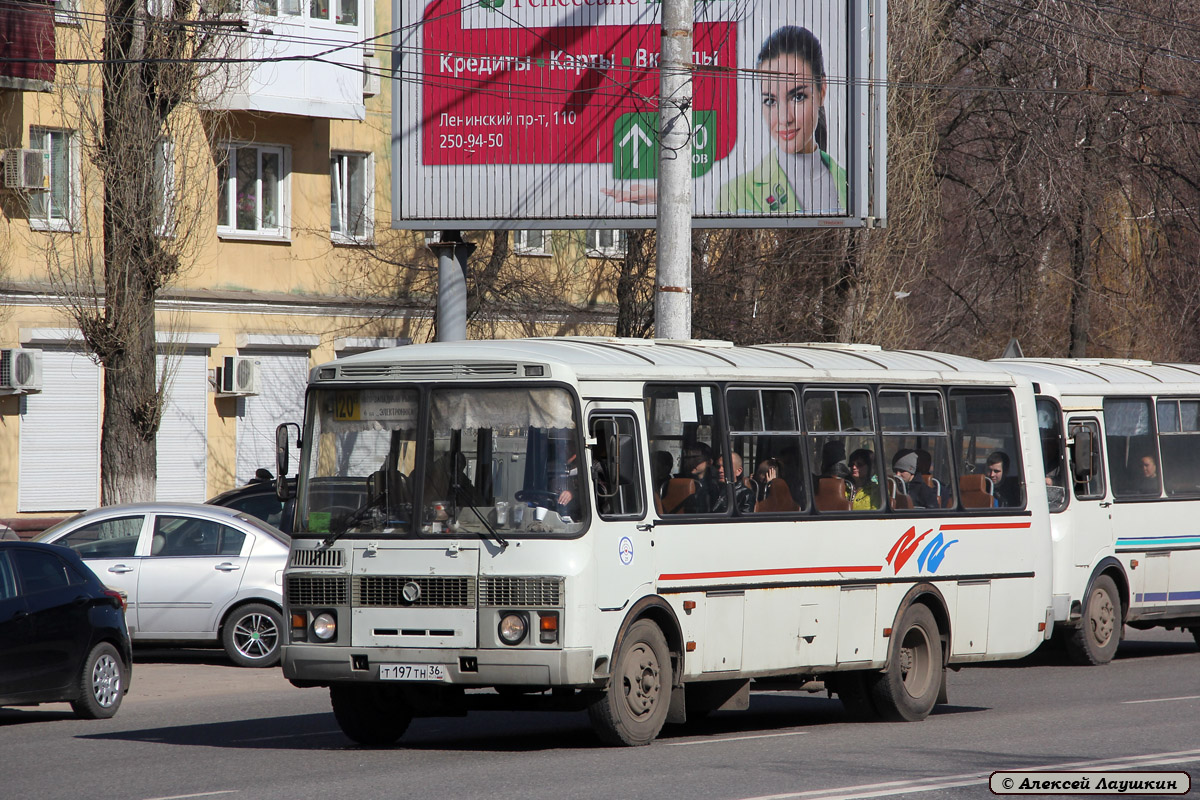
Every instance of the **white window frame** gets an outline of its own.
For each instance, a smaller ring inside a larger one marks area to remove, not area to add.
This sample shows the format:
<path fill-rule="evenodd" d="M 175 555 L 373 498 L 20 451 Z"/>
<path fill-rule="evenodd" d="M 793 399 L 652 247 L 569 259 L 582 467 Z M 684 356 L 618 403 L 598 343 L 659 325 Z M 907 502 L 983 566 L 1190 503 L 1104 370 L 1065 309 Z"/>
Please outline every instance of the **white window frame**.
<path fill-rule="evenodd" d="M 515 254 L 530 256 L 552 256 L 551 230 L 513 230 L 512 235 L 512 249 Z M 542 235 L 541 244 L 531 244 L 529 235 L 536 232 Z"/>
<path fill-rule="evenodd" d="M 81 24 L 79 17 L 79 10 L 80 0 L 55 0 L 55 23 L 69 25 L 77 26 Z"/>
<path fill-rule="evenodd" d="M 585 232 L 585 247 L 588 255 L 594 257 L 621 258 L 626 255 L 628 238 L 626 230 L 616 229 L 590 229 Z M 601 233 L 613 233 L 613 244 L 605 245 L 600 242 Z"/>
<path fill-rule="evenodd" d="M 32 195 L 29 199 L 29 225 L 33 230 L 71 232 L 78 230 L 81 191 L 79 138 L 75 130 L 35 126 L 30 128 L 30 148 L 51 150 L 52 134 L 64 134 L 67 153 L 67 176 L 62 176 L 55 169 L 53 151 L 50 160 L 51 190 Z M 64 182 L 67 193 L 66 204 L 66 217 L 52 217 L 52 197 L 55 185 L 59 181 Z M 44 213 L 35 214 L 35 203 L 45 205 Z"/>
<path fill-rule="evenodd" d="M 335 243 L 358 245 L 370 244 L 373 240 L 375 215 L 374 202 L 374 158 L 372 154 L 352 151 L 332 151 L 330 157 L 331 218 L 330 222 L 331 238 Z M 346 221 L 350 215 L 349 200 L 350 188 L 346 165 L 350 159 L 362 159 L 362 231 L 356 235 L 346 231 Z M 335 212 L 340 221 L 341 229 L 335 227 Z"/>
<path fill-rule="evenodd" d="M 224 163 L 217 163 L 217 195 L 218 213 L 217 235 L 223 239 L 290 241 L 290 174 L 291 150 L 288 146 L 249 142 L 229 142 L 222 147 Z M 238 228 L 236 222 L 237 174 L 236 151 L 250 149 L 257 151 L 255 186 L 255 215 L 256 229 Z M 279 163 L 278 188 L 278 205 L 276 225 L 272 226 L 263 225 L 262 212 L 262 161 L 265 154 L 277 154 Z M 221 224 L 222 198 L 225 203 L 226 224 Z M 224 187 L 221 178 L 222 169 L 225 173 Z"/>

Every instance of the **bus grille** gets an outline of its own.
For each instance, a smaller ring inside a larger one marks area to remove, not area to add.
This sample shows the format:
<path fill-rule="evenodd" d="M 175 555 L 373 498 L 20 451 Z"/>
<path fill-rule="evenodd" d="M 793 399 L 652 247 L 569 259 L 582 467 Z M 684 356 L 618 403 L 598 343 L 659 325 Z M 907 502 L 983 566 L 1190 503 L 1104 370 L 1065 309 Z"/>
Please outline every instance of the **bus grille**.
<path fill-rule="evenodd" d="M 287 597 L 289 606 L 346 606 L 348 601 L 347 578 L 339 576 L 298 576 L 288 575 L 287 580 Z"/>
<path fill-rule="evenodd" d="M 475 608 L 475 579 L 465 576 L 354 576 L 354 607 L 416 607 L 449 608 Z M 421 588 L 418 598 L 412 603 L 403 600 L 403 588 L 409 581 Z"/>
<path fill-rule="evenodd" d="M 340 549 L 333 550 L 325 549 L 298 549 L 292 551 L 290 565 L 294 567 L 315 568 L 323 567 L 328 568 L 341 568 L 344 563 L 344 551 Z"/>
<path fill-rule="evenodd" d="M 495 606 L 516 607 L 525 606 L 534 607 L 561 606 L 562 582 L 561 578 L 541 577 L 501 577 L 494 576 L 480 578 L 480 600 L 482 606 Z"/>

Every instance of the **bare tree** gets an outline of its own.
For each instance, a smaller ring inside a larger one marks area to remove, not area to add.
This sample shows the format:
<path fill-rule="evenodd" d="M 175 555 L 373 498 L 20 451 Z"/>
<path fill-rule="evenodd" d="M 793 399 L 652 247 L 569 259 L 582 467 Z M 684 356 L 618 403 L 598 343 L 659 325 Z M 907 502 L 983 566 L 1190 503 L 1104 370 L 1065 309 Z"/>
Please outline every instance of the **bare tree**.
<path fill-rule="evenodd" d="M 84 57 L 60 72 L 63 120 L 74 121 L 87 168 L 83 170 L 77 233 L 50 236 L 46 250 L 51 280 L 80 329 L 87 347 L 104 368 L 104 406 L 101 445 L 101 499 L 104 504 L 154 499 L 156 473 L 156 441 L 170 369 L 156 370 L 155 299 L 190 264 L 213 160 L 208 137 L 219 120 L 213 113 L 202 116 L 195 103 L 208 58 L 219 59 L 227 42 L 227 28 L 186 0 L 162 3 L 145 0 L 106 0 L 103 15 L 81 15 L 78 41 Z"/>

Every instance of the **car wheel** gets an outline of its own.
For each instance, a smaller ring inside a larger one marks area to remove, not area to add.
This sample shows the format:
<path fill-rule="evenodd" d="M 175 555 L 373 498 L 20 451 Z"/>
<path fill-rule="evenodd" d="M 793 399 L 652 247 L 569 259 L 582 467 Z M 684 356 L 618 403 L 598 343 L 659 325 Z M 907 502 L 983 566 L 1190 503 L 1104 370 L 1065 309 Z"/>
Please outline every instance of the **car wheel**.
<path fill-rule="evenodd" d="M 232 612 L 225 623 L 222 634 L 223 647 L 234 664 L 242 667 L 261 668 L 274 666 L 280 661 L 283 624 L 281 612 L 266 604 L 252 603 L 238 607 Z"/>
<path fill-rule="evenodd" d="M 104 642 L 94 647 L 85 661 L 79 680 L 79 697 L 70 703 L 76 715 L 82 719 L 103 719 L 113 717 L 120 706 L 125 690 L 125 665 L 117 651 L 111 644 Z"/>
<path fill-rule="evenodd" d="M 922 721 L 932 710 L 940 694 L 942 683 L 942 648 L 940 634 L 935 618 L 927 605 L 913 604 L 905 611 L 890 638 L 888 668 L 882 673 L 872 673 L 868 680 L 872 705 L 883 719 L 894 721 Z"/>
<path fill-rule="evenodd" d="M 391 746 L 404 734 L 412 719 L 411 711 L 398 692 L 385 691 L 378 686 L 336 683 L 330 686 L 330 699 L 335 718 L 344 734 L 356 743 L 368 746 Z"/>
<path fill-rule="evenodd" d="M 652 620 L 640 619 L 630 627 L 621 644 L 608 685 L 589 707 L 590 720 L 597 735 L 605 744 L 635 746 L 649 744 L 661 731 L 668 713 L 672 687 L 672 664 L 667 643 L 659 627 Z"/>
<path fill-rule="evenodd" d="M 1109 663 L 1114 657 L 1120 642 L 1122 630 L 1122 609 L 1119 592 L 1113 580 L 1107 575 L 1100 575 L 1094 581 L 1086 601 L 1083 616 L 1065 639 L 1068 655 L 1075 663 L 1083 665 L 1100 665 Z"/>

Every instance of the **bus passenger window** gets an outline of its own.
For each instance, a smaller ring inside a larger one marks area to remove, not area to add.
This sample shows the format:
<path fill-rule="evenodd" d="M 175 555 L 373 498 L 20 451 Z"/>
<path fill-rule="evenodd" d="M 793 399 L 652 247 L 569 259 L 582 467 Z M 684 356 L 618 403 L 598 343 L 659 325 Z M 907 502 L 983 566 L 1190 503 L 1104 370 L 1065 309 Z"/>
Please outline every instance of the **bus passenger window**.
<path fill-rule="evenodd" d="M 1168 497 L 1200 496 L 1200 399 L 1166 399 L 1160 398 L 1157 403 L 1161 462 L 1157 464 Z M 1147 455 L 1142 458 L 1144 476 L 1154 465 L 1152 457 Z"/>
<path fill-rule="evenodd" d="M 727 418 L 731 433 L 731 466 L 718 461 L 718 477 L 732 487 L 734 513 L 738 515 L 757 513 L 787 513 L 800 511 L 805 507 L 806 485 L 801 454 L 801 440 L 795 392 L 790 388 L 751 388 L 731 387 L 726 394 Z"/>
<path fill-rule="evenodd" d="M 723 458 L 723 435 L 719 427 L 716 405 L 719 396 L 716 387 L 705 385 L 677 385 L 673 386 L 647 386 L 645 398 L 649 448 L 656 473 L 663 470 L 668 456 L 675 467 L 655 486 L 656 504 L 663 515 L 684 514 L 728 514 L 728 505 L 722 506 L 719 496 L 730 490 L 728 486 L 722 486 L 717 477 L 717 460 Z"/>
<path fill-rule="evenodd" d="M 804 414 L 814 468 L 818 471 L 814 478 L 815 507 L 822 512 L 854 511 L 863 512 L 878 510 L 883 506 L 878 459 L 875 452 L 875 425 L 869 393 L 861 390 L 815 389 L 804 392 Z"/>
<path fill-rule="evenodd" d="M 1009 392 L 981 391 L 954 389 L 949 393 L 951 436 L 960 464 L 958 484 L 961 508 L 1020 508 L 1025 506 L 1023 467 L 1020 458 L 1021 448 L 1017 429 L 1013 396 Z"/>
<path fill-rule="evenodd" d="M 1149 398 L 1106 398 L 1102 404 L 1106 431 L 1106 445 L 1113 495 L 1118 499 L 1138 498 L 1147 499 L 1161 496 L 1162 490 L 1156 433 Z"/>
<path fill-rule="evenodd" d="M 919 511 L 953 506 L 952 470 L 949 439 L 946 427 L 944 407 L 941 394 L 936 392 L 880 391 L 878 398 L 880 425 L 884 435 L 883 444 L 886 461 L 889 505 L 897 511 Z"/>

